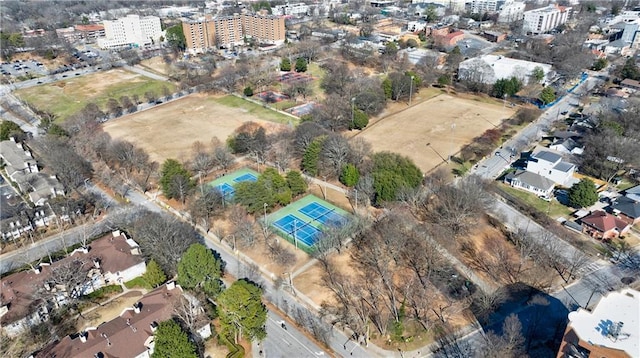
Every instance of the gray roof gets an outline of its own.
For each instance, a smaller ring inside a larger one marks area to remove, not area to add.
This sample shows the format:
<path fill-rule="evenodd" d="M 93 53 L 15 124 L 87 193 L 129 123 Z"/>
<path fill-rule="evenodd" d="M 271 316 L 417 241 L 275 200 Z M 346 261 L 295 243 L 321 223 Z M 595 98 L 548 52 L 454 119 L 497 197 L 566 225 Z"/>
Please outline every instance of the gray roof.
<path fill-rule="evenodd" d="M 517 170 L 516 172 L 508 174 L 505 178 L 510 181 L 515 180 L 533 187 L 546 191 L 550 190 L 554 187 L 555 183 L 553 181 L 534 173 L 522 170 Z"/>
<path fill-rule="evenodd" d="M 26 166 L 25 163 L 30 162 L 35 162 L 33 158 L 29 155 L 25 151 L 21 144 L 10 140 L 0 142 L 0 151 L 1 155 L 4 159 L 7 165 L 16 167 L 19 170 Z"/>
<path fill-rule="evenodd" d="M 574 166 L 574 165 L 570 163 L 565 162 L 561 162 L 554 166 L 554 169 L 564 172 L 568 172 L 575 167 Z"/>
<path fill-rule="evenodd" d="M 547 162 L 555 163 L 562 158 L 560 155 L 553 153 L 549 151 L 542 150 L 540 152 L 532 154 L 532 157 L 536 159 L 548 161 Z"/>
<path fill-rule="evenodd" d="M 584 136 L 580 133 L 575 131 L 556 131 L 553 133 L 553 137 L 558 138 L 563 138 L 580 137 Z"/>
<path fill-rule="evenodd" d="M 636 186 L 625 190 L 625 194 L 640 194 L 640 185 L 638 185 Z"/>
<path fill-rule="evenodd" d="M 617 199 L 612 206 L 613 209 L 619 211 L 627 216 L 635 219 L 640 217 L 640 203 L 637 202 L 629 198 L 623 196 Z"/>

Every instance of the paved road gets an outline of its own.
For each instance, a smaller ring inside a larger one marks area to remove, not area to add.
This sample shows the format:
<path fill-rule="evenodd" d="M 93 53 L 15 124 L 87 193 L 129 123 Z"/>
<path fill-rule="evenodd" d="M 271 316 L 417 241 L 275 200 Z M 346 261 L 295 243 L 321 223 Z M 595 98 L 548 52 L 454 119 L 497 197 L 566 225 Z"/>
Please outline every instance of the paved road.
<path fill-rule="evenodd" d="M 492 180 L 499 176 L 503 171 L 509 167 L 512 161 L 518 158 L 519 152 L 528 149 L 531 144 L 541 138 L 546 131 L 550 128 L 552 123 L 558 119 L 563 111 L 570 111 L 578 105 L 580 96 L 586 94 L 597 85 L 603 82 L 601 78 L 590 76 L 573 92 L 567 95 L 555 105 L 542 114 L 537 120 L 526 127 L 519 133 L 508 141 L 492 155 L 479 162 L 470 172 L 484 178 Z"/>
<path fill-rule="evenodd" d="M 124 66 L 125 69 L 130 71 L 156 80 L 162 81 L 166 81 L 170 80 L 167 77 L 156 74 L 146 70 L 137 66 Z"/>
<path fill-rule="evenodd" d="M 282 328 L 281 322 L 285 322 L 286 318 L 271 310 L 268 313 L 268 317 L 266 325 L 267 339 L 260 344 L 254 343 L 253 352 L 253 357 L 278 358 L 301 357 L 328 357 L 328 354 L 314 342 L 310 340 L 298 330 L 285 323 L 286 330 Z"/>

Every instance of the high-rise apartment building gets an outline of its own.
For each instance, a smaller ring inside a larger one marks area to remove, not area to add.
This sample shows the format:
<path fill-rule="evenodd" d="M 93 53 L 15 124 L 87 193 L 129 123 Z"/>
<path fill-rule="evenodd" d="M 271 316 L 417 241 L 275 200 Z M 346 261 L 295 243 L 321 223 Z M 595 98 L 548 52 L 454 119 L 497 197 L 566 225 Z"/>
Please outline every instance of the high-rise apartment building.
<path fill-rule="evenodd" d="M 546 33 L 567 22 L 571 8 L 572 7 L 567 7 L 555 5 L 549 5 L 549 6 L 524 12 L 524 16 L 523 29 L 525 33 L 534 35 Z"/>
<path fill-rule="evenodd" d="M 162 35 L 162 31 L 159 17 L 151 16 L 141 17 L 137 15 L 127 15 L 126 17 L 113 21 L 105 20 L 103 24 L 104 28 L 105 37 L 98 40 L 98 46 L 103 48 L 141 47 L 158 43 Z"/>
<path fill-rule="evenodd" d="M 285 28 L 284 17 L 266 15 L 248 14 L 237 14 L 232 16 L 219 17 L 215 18 L 208 17 L 195 20 L 183 21 L 183 32 L 185 36 L 188 51 L 194 53 L 199 53 L 211 48 L 230 47 L 236 46 L 244 44 L 245 38 L 251 38 L 261 43 L 280 44 L 284 42 L 285 38 Z"/>

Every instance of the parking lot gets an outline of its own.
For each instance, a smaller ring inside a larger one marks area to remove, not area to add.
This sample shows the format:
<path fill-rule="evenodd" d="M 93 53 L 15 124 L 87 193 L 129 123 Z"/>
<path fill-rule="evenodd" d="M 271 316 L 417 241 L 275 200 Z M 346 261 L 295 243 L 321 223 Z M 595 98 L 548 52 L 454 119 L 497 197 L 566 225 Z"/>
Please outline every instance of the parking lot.
<path fill-rule="evenodd" d="M 48 69 L 41 63 L 36 61 L 30 60 L 23 61 L 21 60 L 17 60 L 13 62 L 5 62 L 0 65 L 0 72 L 2 75 L 19 77 L 20 76 L 30 76 L 28 75 L 36 76 L 45 75 L 48 73 Z"/>

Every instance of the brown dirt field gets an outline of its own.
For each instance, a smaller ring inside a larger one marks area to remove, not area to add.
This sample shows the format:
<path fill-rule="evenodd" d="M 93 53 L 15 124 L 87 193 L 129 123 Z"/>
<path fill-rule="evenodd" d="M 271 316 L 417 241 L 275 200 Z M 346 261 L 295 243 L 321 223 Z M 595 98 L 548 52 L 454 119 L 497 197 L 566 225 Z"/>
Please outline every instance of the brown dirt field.
<path fill-rule="evenodd" d="M 140 65 L 145 68 L 157 73 L 165 76 L 169 74 L 169 67 L 164 61 L 160 55 L 155 57 L 141 61 Z"/>
<path fill-rule="evenodd" d="M 390 151 L 407 156 L 413 160 L 422 171 L 427 172 L 444 162 L 449 155 L 457 153 L 465 145 L 488 129 L 496 127 L 505 119 L 510 117 L 514 112 L 512 108 L 506 108 L 484 98 L 467 99 L 447 94 L 442 94 L 415 104 L 383 118 L 366 128 L 358 135 L 370 142 L 375 151 Z M 430 149 L 426 146 L 430 142 Z M 419 96 L 416 101 L 420 100 Z"/>
<path fill-rule="evenodd" d="M 79 316 L 76 325 L 77 330 L 80 331 L 88 327 L 96 327 L 100 324 L 111 320 L 120 315 L 125 308 L 130 307 L 143 296 L 143 291 L 134 290 L 128 292 L 122 296 L 117 298 L 102 306 L 98 306 L 94 309 L 87 313 L 83 313 L 84 318 Z"/>
<path fill-rule="evenodd" d="M 259 119 L 239 108 L 228 107 L 215 102 L 214 97 L 200 94 L 194 94 L 178 100 L 158 106 L 152 109 L 129 115 L 105 123 L 104 130 L 116 139 L 127 139 L 146 151 L 152 160 L 161 162 L 168 158 L 184 160 L 189 158 L 192 144 L 197 140 L 207 144 L 215 136 L 223 143 L 233 131 L 245 122 L 251 121 L 261 124 L 266 128 L 267 132 L 285 127 L 275 123 Z"/>

